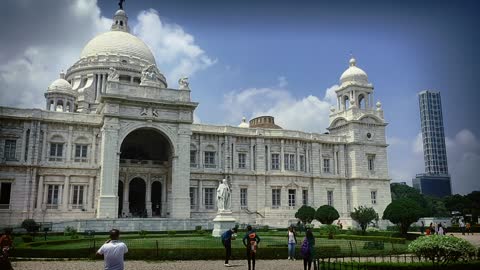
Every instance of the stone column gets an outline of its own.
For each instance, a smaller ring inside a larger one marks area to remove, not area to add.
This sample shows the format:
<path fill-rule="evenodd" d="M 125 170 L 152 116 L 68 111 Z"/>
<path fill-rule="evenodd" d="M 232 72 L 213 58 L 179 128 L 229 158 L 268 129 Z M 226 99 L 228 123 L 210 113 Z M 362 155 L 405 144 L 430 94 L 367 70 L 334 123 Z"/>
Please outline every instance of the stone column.
<path fill-rule="evenodd" d="M 320 148 L 321 148 L 321 145 L 319 143 L 315 142 L 313 143 L 312 144 L 312 150 L 311 154 L 312 164 L 312 174 L 315 178 L 316 175 L 317 177 L 320 176 L 322 168 L 321 163 L 322 165 L 322 160 Z"/>
<path fill-rule="evenodd" d="M 64 113 L 65 111 L 66 113 L 66 107 L 67 99 L 64 98 L 63 101 L 63 109 L 62 107 Z"/>
<path fill-rule="evenodd" d="M 198 164 L 198 168 L 203 169 L 204 167 L 204 154 L 202 140 L 203 135 L 201 134 L 199 134 L 199 145 L 198 149 L 199 153 L 198 155 L 199 157 Z"/>
<path fill-rule="evenodd" d="M 198 180 L 198 201 L 198 209 L 200 212 L 204 210 L 203 197 L 203 184 L 202 180 Z"/>
<path fill-rule="evenodd" d="M 264 169 L 267 171 L 271 170 L 271 141 L 270 144 L 267 145 L 267 156 L 265 157 L 267 162 L 266 163 L 267 168 Z"/>
<path fill-rule="evenodd" d="M 151 177 L 149 174 L 148 177 L 146 181 L 146 190 L 145 203 L 147 212 L 147 216 L 150 217 L 152 216 L 152 211 L 151 194 Z"/>
<path fill-rule="evenodd" d="M 164 179 L 161 181 L 162 187 L 162 193 L 161 210 L 161 217 L 165 217 L 166 216 L 167 208 L 167 184 L 168 174 L 167 174 L 161 178 Z"/>
<path fill-rule="evenodd" d="M 296 146 L 296 154 L 295 163 L 296 161 L 295 167 L 295 171 L 300 171 L 300 160 L 299 162 L 300 158 L 300 143 L 301 142 L 297 141 Z M 304 165 L 305 167 L 305 164 Z"/>
<path fill-rule="evenodd" d="M 42 209 L 43 200 L 44 180 L 44 176 L 41 175 L 39 178 L 38 190 L 37 197 L 37 209 Z"/>
<path fill-rule="evenodd" d="M 114 218 L 118 216 L 118 198 L 117 194 L 118 184 L 118 168 L 119 164 L 118 139 L 118 131 L 119 127 L 118 123 L 118 119 L 106 117 L 102 130 L 102 141 L 100 159 L 102 165 L 100 173 L 100 194 L 97 209 L 97 218 Z"/>
<path fill-rule="evenodd" d="M 284 172 L 285 170 L 285 168 L 284 164 L 285 166 L 284 153 L 284 141 L 282 138 L 281 143 L 280 160 L 280 168 L 281 172 Z"/>
<path fill-rule="evenodd" d="M 70 175 L 66 175 L 65 177 L 64 184 L 63 193 L 62 206 L 63 210 L 68 210 L 69 199 L 70 183 Z"/>
<path fill-rule="evenodd" d="M 94 205 L 93 201 L 94 195 L 94 177 L 90 177 L 89 179 L 88 192 L 88 206 L 87 210 L 92 210 Z"/>
<path fill-rule="evenodd" d="M 102 81 L 102 85 L 103 91 L 101 92 L 106 93 L 107 85 L 107 74 L 103 74 L 102 77 L 103 83 Z"/>
<path fill-rule="evenodd" d="M 67 163 L 71 163 L 72 157 L 72 151 L 73 149 L 72 140 L 73 126 L 69 126 L 68 129 L 68 136 L 66 146 L 66 161 Z"/>
<path fill-rule="evenodd" d="M 129 181 L 128 174 L 123 184 L 123 197 L 122 212 L 124 212 L 128 215 L 130 214 L 129 209 Z"/>
<path fill-rule="evenodd" d="M 97 135 L 96 130 L 94 130 L 92 136 L 92 142 L 90 151 L 89 156 L 89 162 L 91 165 L 95 164 L 96 148 Z"/>
<path fill-rule="evenodd" d="M 43 152 L 41 154 L 41 161 L 44 162 L 47 160 L 47 154 L 49 151 L 49 149 L 47 149 L 47 131 L 47 126 L 45 125 L 43 136 L 42 146 L 42 150 Z"/>

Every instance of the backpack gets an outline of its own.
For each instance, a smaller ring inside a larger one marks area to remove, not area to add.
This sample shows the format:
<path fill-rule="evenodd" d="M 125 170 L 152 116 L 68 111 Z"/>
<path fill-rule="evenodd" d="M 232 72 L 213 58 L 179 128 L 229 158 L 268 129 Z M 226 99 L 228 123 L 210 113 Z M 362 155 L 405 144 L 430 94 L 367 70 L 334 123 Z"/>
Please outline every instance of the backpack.
<path fill-rule="evenodd" d="M 253 232 L 248 235 L 249 240 L 248 240 L 250 244 L 250 252 L 252 253 L 256 253 L 257 247 L 256 233 L 254 232 Z"/>
<path fill-rule="evenodd" d="M 301 247 L 300 251 L 302 256 L 304 257 L 308 257 L 310 254 L 310 247 L 308 239 L 305 237 L 301 246 Z"/>

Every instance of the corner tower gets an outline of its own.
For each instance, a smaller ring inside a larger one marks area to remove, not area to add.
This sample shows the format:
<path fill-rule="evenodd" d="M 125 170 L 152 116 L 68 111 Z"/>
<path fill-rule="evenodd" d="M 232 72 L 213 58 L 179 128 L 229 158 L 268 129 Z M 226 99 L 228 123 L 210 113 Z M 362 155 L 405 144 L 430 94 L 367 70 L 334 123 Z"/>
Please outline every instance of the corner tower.
<path fill-rule="evenodd" d="M 347 142 L 345 146 L 345 153 L 347 188 L 350 192 L 350 209 L 363 205 L 374 207 L 377 213 L 382 213 L 387 205 L 391 200 L 388 171 L 387 156 L 387 148 L 385 132 L 386 123 L 384 117 L 381 102 L 373 103 L 374 86 L 368 81 L 367 73 L 358 67 L 355 58 L 350 58 L 349 66 L 340 77 L 340 85 L 336 91 L 337 97 L 337 107 L 331 107 L 329 132 L 333 135 L 340 136 L 345 136 Z"/>

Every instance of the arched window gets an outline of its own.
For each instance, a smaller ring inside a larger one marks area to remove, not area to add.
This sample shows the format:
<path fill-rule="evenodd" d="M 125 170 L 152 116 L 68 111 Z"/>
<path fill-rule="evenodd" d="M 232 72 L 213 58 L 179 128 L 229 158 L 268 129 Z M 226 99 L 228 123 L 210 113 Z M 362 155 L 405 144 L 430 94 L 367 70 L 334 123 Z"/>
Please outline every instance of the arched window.
<path fill-rule="evenodd" d="M 123 21 L 120 21 L 120 26 L 123 26 Z"/>
<path fill-rule="evenodd" d="M 60 112 L 64 111 L 64 109 L 63 100 L 57 100 L 57 102 L 56 106 L 55 111 Z"/>
<path fill-rule="evenodd" d="M 48 110 L 51 111 L 55 111 L 55 109 L 54 100 L 50 100 L 48 107 Z"/>
<path fill-rule="evenodd" d="M 68 102 L 66 104 L 66 110 L 67 112 L 71 112 L 71 104 L 72 103 Z"/>
<path fill-rule="evenodd" d="M 346 111 L 350 106 L 350 101 L 348 96 L 344 96 L 343 99 L 343 106 Z"/>
<path fill-rule="evenodd" d="M 361 109 L 366 109 L 366 102 L 364 94 L 360 94 L 358 97 L 358 107 Z"/>

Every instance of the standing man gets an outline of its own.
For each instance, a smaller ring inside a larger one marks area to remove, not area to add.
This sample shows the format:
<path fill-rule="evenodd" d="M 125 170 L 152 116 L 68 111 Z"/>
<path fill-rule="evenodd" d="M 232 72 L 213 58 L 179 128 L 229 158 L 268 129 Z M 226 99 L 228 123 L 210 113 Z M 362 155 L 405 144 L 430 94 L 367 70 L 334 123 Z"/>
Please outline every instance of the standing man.
<path fill-rule="evenodd" d="M 465 224 L 463 220 L 464 219 L 460 219 L 459 224 L 460 229 L 462 233 L 462 235 L 465 235 Z"/>
<path fill-rule="evenodd" d="M 229 267 L 229 260 L 231 256 L 231 240 L 234 240 L 237 232 L 237 228 L 232 228 L 232 229 L 225 231 L 221 236 L 222 243 L 224 247 L 226 252 L 225 259 L 225 264 L 223 264 L 227 267 Z"/>
<path fill-rule="evenodd" d="M 118 240 L 120 232 L 116 229 L 112 229 L 110 232 L 110 240 L 103 244 L 97 252 L 98 255 L 104 255 L 104 260 L 105 270 L 124 270 L 124 254 L 128 252 L 127 246 L 122 242 Z"/>
<path fill-rule="evenodd" d="M 242 241 L 246 248 L 248 266 L 248 270 L 255 270 L 255 258 L 257 250 L 257 245 L 259 244 L 260 240 L 259 236 L 256 233 L 253 229 L 252 226 L 248 225 L 247 228 L 247 232 Z"/>

